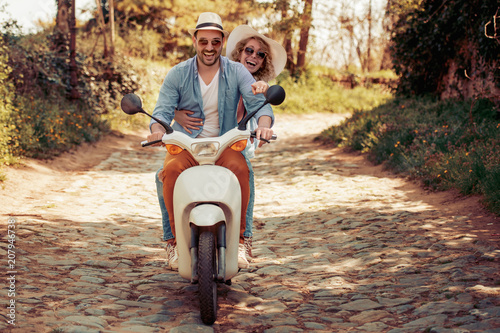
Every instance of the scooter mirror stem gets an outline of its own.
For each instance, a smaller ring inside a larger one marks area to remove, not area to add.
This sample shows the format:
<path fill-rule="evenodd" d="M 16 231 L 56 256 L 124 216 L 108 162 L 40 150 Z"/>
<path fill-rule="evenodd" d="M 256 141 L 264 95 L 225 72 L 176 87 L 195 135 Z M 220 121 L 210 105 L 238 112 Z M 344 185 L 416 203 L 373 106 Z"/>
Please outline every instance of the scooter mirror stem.
<path fill-rule="evenodd" d="M 268 104 L 267 100 L 263 105 L 256 110 L 247 115 L 244 119 L 241 120 L 238 126 L 238 129 L 243 131 L 247 129 L 247 124 L 252 117 L 264 106 Z"/>
<path fill-rule="evenodd" d="M 166 134 L 170 134 L 173 133 L 173 129 L 168 124 L 161 120 L 153 116 L 148 114 L 148 113 L 143 110 L 143 113 L 147 115 L 157 122 L 158 123 L 166 130 Z"/>
<path fill-rule="evenodd" d="M 247 115 L 244 119 L 241 120 L 238 126 L 238 130 L 246 130 L 248 121 L 263 107 L 267 104 L 276 105 L 280 105 L 284 100 L 286 96 L 285 90 L 281 86 L 277 85 L 274 85 L 269 87 L 266 93 L 266 99 L 265 103 L 256 110 Z"/>

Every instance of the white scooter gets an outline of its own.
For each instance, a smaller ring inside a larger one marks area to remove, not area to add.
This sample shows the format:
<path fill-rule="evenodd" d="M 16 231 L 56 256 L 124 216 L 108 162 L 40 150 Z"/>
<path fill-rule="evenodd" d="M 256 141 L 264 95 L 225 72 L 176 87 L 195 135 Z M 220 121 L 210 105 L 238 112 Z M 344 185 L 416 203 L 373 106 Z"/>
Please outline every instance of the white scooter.
<path fill-rule="evenodd" d="M 170 154 L 179 153 L 183 150 L 187 150 L 199 164 L 182 172 L 175 183 L 174 192 L 174 216 L 178 254 L 178 267 L 180 275 L 194 284 L 198 283 L 201 319 L 207 325 L 213 324 L 217 316 L 217 281 L 231 285 L 231 280 L 238 272 L 238 249 L 240 230 L 241 202 L 241 191 L 238 179 L 229 169 L 214 164 L 225 149 L 244 150 L 248 139 L 256 134 L 247 130 L 247 123 L 257 112 L 257 110 L 249 114 L 240 122 L 239 126 L 218 137 L 194 139 L 183 133 L 174 131 L 169 125 L 144 111 L 139 97 L 133 94 L 126 94 L 121 101 L 121 109 L 129 115 L 143 113 L 154 119 L 165 128 L 166 133 L 161 140 L 143 142 L 142 147 L 161 142 L 165 144 Z M 267 104 L 280 105 L 286 96 L 282 87 L 276 85 L 269 88 L 266 94 L 266 101 L 261 107 Z"/>

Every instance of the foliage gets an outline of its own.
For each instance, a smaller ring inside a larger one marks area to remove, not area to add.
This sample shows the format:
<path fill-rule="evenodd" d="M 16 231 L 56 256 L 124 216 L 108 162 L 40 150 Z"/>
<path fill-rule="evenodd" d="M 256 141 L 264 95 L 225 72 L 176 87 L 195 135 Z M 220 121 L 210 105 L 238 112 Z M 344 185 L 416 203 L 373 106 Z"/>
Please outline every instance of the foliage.
<path fill-rule="evenodd" d="M 56 93 L 34 99 L 33 97 L 21 96 L 17 98 L 15 111 L 11 116 L 8 123 L 15 130 L 9 143 L 16 155 L 40 158 L 49 158 L 62 152 L 66 151 L 83 142 L 89 142 L 96 141 L 106 130 L 106 125 L 97 117 L 86 109 L 87 105 L 81 101 L 70 101 L 60 98 L 60 94 Z"/>
<path fill-rule="evenodd" d="M 137 90 L 137 78 L 124 58 L 117 57 L 113 63 L 98 57 L 86 58 L 80 53 L 77 58 L 77 65 L 79 73 L 79 83 L 78 90 L 83 98 L 76 100 L 69 99 L 70 84 L 68 56 L 67 51 L 54 51 L 46 41 L 52 37 L 51 32 L 45 32 L 23 36 L 7 33 L 3 35 L 9 55 L 9 65 L 11 69 L 8 80 L 16 94 L 9 104 L 10 112 L 6 113 L 4 122 L 11 132 L 6 141 L 13 155 L 47 158 L 69 149 L 85 141 L 95 141 L 108 130 L 109 126 L 100 115 L 107 113 L 111 105 L 116 105 L 123 94 Z"/>
<path fill-rule="evenodd" d="M 142 98 L 143 107 L 147 112 L 152 112 L 156 102 L 161 85 L 170 67 L 165 64 L 165 61 L 152 61 L 139 58 L 130 58 L 130 68 L 133 68 L 136 75 L 138 84 L 137 89 L 133 92 Z M 118 102 L 109 107 L 109 112 L 102 116 L 108 122 L 112 129 L 124 132 L 131 130 L 145 129 L 149 123 L 150 119 L 144 116 L 125 116 Z"/>
<path fill-rule="evenodd" d="M 221 17 L 225 29 L 230 31 L 240 24 L 247 23 L 251 18 L 256 17 L 259 13 L 260 4 L 255 0 L 242 0 L 238 1 L 226 0 L 213 1 L 209 0 L 186 0 L 182 1 L 174 0 L 163 1 L 149 0 L 124 0 L 115 3 L 115 14 L 118 27 L 118 44 L 123 43 L 125 54 L 144 57 L 153 60 L 167 59 L 174 63 L 185 60 L 193 55 L 191 37 L 188 33 L 188 29 L 195 26 L 200 13 L 209 11 L 218 13 Z"/>
<path fill-rule="evenodd" d="M 12 151 L 8 144 L 10 138 L 11 128 L 8 126 L 7 121 L 12 111 L 12 101 L 15 96 L 13 86 L 9 79 L 9 76 L 12 70 L 9 64 L 8 49 L 4 42 L 3 38 L 0 35 L 0 114 L 0 165 L 8 164 L 12 157 Z M 4 175 L 0 172 L 0 181 L 4 180 Z"/>
<path fill-rule="evenodd" d="M 330 128 L 322 133 L 319 138 L 327 142 L 332 142 L 341 147 L 347 147 L 369 153 L 370 158 L 377 163 L 383 163 L 394 172 L 405 174 L 412 178 L 421 180 L 424 185 L 432 189 L 442 189 L 457 188 L 464 194 L 483 194 L 486 202 L 495 213 L 500 214 L 500 154 L 500 127 L 493 104 L 489 100 L 465 101 L 437 101 L 428 97 L 410 99 L 398 98 L 370 111 L 357 111 L 339 126 Z"/>
<path fill-rule="evenodd" d="M 332 80 L 326 69 L 315 70 L 311 69 L 298 79 L 290 76 L 288 71 L 282 72 L 276 79 L 276 83 L 282 85 L 286 92 L 287 96 L 284 103 L 279 106 L 273 107 L 276 113 L 295 113 L 297 114 L 319 112 L 342 113 L 351 113 L 357 110 L 369 110 L 387 101 L 392 95 L 388 89 L 382 86 L 367 88 L 358 86 L 353 89 L 345 89 L 336 82 Z"/>
<path fill-rule="evenodd" d="M 466 69 L 471 70 L 471 62 L 479 58 L 491 64 L 498 59 L 500 52 L 500 44 L 493 41 L 485 36 L 485 25 L 495 13 L 498 7 L 498 0 L 417 0 L 402 2 L 392 2 L 388 13 L 399 18 L 392 28 L 392 53 L 394 68 L 401 79 L 398 92 L 405 94 L 423 94 L 428 93 L 439 94 L 443 88 L 442 81 L 443 77 L 448 71 L 451 60 L 458 62 L 459 75 L 463 76 Z M 473 53 L 473 49 L 477 49 L 478 55 Z M 495 83 L 500 87 L 500 80 Z"/>

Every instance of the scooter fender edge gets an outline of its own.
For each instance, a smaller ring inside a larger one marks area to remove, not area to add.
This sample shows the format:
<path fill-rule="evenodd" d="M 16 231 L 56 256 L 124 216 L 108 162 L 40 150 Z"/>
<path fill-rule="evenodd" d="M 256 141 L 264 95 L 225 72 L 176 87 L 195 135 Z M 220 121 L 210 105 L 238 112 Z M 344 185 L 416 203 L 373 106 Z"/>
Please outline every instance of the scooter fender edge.
<path fill-rule="evenodd" d="M 200 227 L 207 226 L 212 226 L 222 221 L 226 221 L 225 215 L 223 211 L 220 207 L 213 204 L 206 203 L 208 204 L 202 204 L 195 207 L 190 211 L 189 221 L 194 224 Z"/>
<path fill-rule="evenodd" d="M 191 233 L 190 224 L 194 223 L 200 226 L 212 226 L 223 220 L 226 225 L 226 269 L 225 280 L 230 279 L 238 273 L 238 249 L 240 229 L 241 203 L 241 189 L 237 177 L 228 169 L 220 166 L 210 165 L 202 165 L 189 168 L 179 175 L 174 188 L 174 216 L 178 253 L 179 257 L 178 261 L 179 273 L 184 279 L 191 280 L 191 258 L 189 246 L 191 241 Z M 214 215 L 206 215 L 209 213 Z"/>

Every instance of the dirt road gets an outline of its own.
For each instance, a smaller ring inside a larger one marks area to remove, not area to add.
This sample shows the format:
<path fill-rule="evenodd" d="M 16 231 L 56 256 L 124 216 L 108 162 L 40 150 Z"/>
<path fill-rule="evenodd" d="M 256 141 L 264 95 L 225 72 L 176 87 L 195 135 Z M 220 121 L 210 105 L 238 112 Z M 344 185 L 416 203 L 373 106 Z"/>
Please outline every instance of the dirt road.
<path fill-rule="evenodd" d="M 320 145 L 312 140 L 321 130 L 340 120 L 340 115 L 311 115 L 307 116 L 278 116 L 276 130 L 279 140 L 263 149 L 253 162 L 256 175 L 256 193 L 253 262 L 233 279 L 233 286 L 219 286 L 219 316 L 212 327 L 201 325 L 196 294 L 197 288 L 164 267 L 165 261 L 153 176 L 163 159 L 162 149 L 141 149 L 138 144 L 143 138 L 137 135 L 111 136 L 96 145 L 88 145 L 48 163 L 30 161 L 26 167 L 9 169 L 9 180 L 1 190 L 0 259 L 5 278 L 1 291 L 0 330 L 7 332 L 303 332 L 500 332 L 499 220 L 482 209 L 475 198 L 461 198 L 452 192 L 429 194 L 416 185 L 368 163 L 363 156 Z"/>

